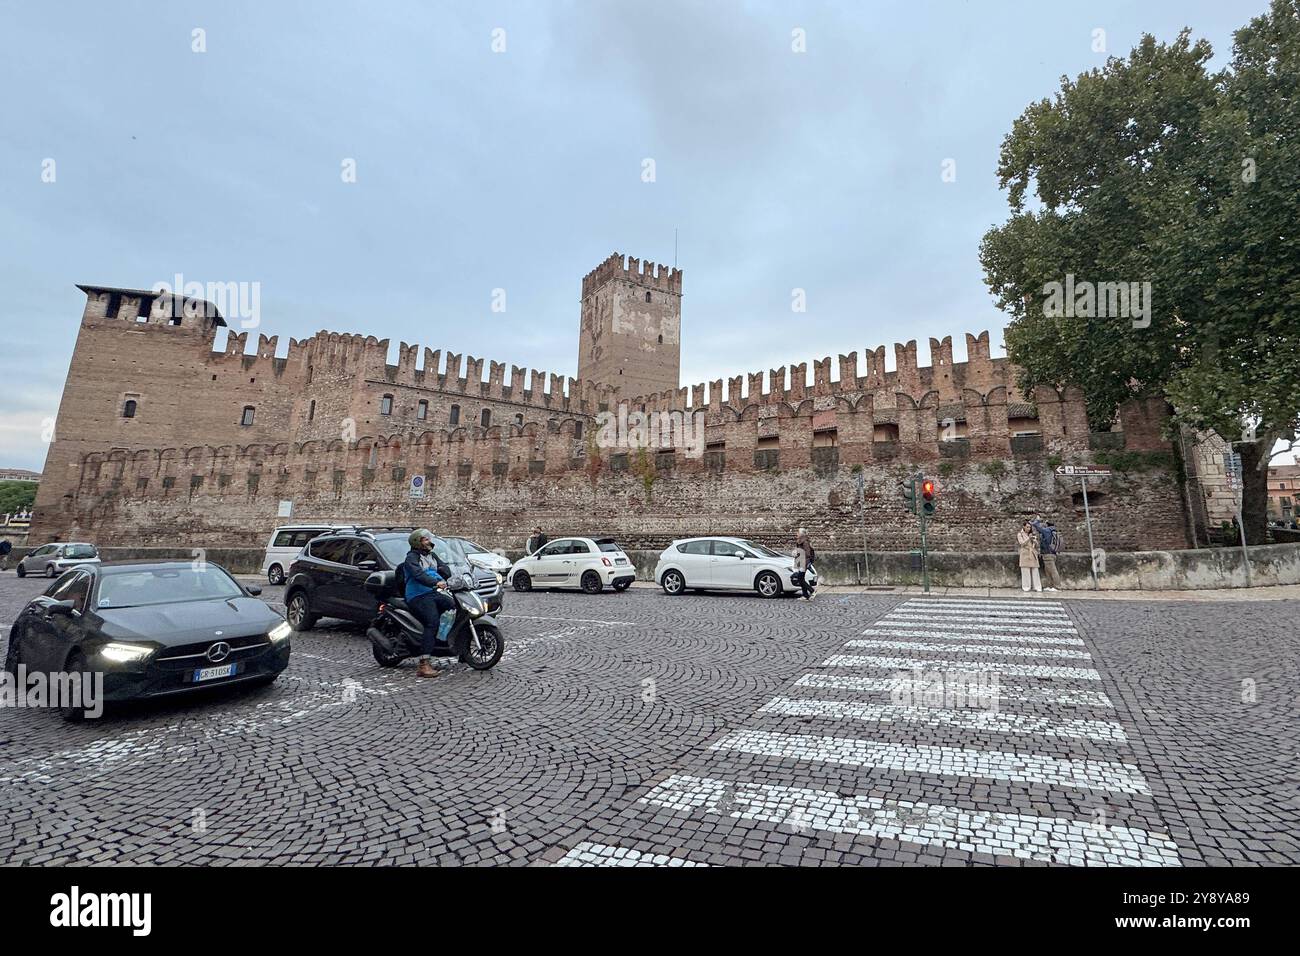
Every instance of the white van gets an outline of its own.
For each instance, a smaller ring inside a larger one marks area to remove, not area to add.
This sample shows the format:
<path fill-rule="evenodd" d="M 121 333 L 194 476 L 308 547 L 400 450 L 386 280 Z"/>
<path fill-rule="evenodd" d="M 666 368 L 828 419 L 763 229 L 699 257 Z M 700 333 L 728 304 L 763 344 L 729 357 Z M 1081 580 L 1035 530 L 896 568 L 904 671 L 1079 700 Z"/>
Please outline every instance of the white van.
<path fill-rule="evenodd" d="M 308 542 L 320 535 L 333 531 L 353 527 L 352 525 L 289 525 L 278 528 L 274 531 L 266 550 L 262 571 L 271 585 L 279 585 L 284 583 L 287 569 Z"/>

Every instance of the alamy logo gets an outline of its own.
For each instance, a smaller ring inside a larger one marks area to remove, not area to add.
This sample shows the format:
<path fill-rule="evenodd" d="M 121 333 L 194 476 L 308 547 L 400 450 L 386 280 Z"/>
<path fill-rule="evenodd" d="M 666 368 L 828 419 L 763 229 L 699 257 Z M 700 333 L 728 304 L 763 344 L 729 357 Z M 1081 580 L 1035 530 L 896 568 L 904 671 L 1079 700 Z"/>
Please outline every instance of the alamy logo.
<path fill-rule="evenodd" d="M 1050 281 L 1043 286 L 1043 315 L 1050 318 L 1120 318 L 1131 319 L 1133 328 L 1148 328 L 1151 323 L 1152 299 L 1152 282 L 1127 282 L 1105 281 L 1098 283 L 1087 281 L 1076 281 L 1074 274 L 1067 272 L 1064 282 Z"/>
<path fill-rule="evenodd" d="M 50 925 L 57 928 L 102 927 L 130 927 L 136 937 L 149 936 L 151 931 L 151 893 L 82 893 L 75 884 L 68 893 L 58 893 L 51 897 Z"/>
<path fill-rule="evenodd" d="M 683 449 L 686 458 L 700 458 L 705 450 L 705 417 L 703 411 L 689 413 L 682 411 L 652 412 L 630 411 L 623 406 L 616 414 L 608 411 L 599 413 L 596 418 L 599 431 L 595 439 L 597 446 L 603 449 L 616 448 L 631 448 Z"/>
<path fill-rule="evenodd" d="M 209 282 L 205 284 L 196 281 L 186 282 L 182 274 L 177 273 L 171 283 L 164 281 L 154 283 L 151 291 L 202 303 L 203 311 L 207 317 L 216 317 L 207 314 L 212 308 L 225 319 L 238 319 L 241 328 L 248 329 L 260 327 L 260 282 Z"/>

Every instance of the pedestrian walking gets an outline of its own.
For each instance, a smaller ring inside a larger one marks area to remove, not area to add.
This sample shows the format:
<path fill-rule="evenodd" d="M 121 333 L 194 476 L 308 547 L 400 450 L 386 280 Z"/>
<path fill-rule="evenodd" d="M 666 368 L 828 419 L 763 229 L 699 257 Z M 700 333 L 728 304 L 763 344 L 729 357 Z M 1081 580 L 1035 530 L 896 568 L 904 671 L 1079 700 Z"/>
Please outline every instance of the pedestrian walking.
<path fill-rule="evenodd" d="M 804 528 L 800 528 L 796 537 L 796 545 L 793 553 L 795 564 L 795 569 L 791 579 L 800 587 L 803 598 L 807 601 L 811 601 L 815 595 L 816 570 L 813 563 L 815 558 L 815 551 Z"/>
<path fill-rule="evenodd" d="M 1041 540 L 1031 521 L 1026 520 L 1017 535 L 1022 591 L 1031 591 L 1042 592 L 1042 584 L 1038 566 L 1041 546 Z"/>
<path fill-rule="evenodd" d="M 1045 587 L 1045 591 L 1057 591 L 1061 584 L 1057 559 L 1063 541 L 1053 522 L 1043 521 L 1040 516 L 1035 522 L 1035 530 L 1039 533 L 1041 562 Z"/>
<path fill-rule="evenodd" d="M 526 543 L 526 554 L 531 555 L 548 543 L 548 538 L 543 532 L 541 527 L 539 525 L 533 529 L 533 534 L 528 539 Z"/>

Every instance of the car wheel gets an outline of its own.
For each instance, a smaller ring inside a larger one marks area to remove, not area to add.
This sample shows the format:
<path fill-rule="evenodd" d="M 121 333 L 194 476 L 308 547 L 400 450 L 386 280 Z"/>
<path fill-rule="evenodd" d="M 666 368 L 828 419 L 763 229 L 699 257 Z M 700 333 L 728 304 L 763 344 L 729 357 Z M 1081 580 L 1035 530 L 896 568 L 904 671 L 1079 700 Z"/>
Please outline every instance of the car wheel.
<path fill-rule="evenodd" d="M 274 564 L 268 570 L 268 583 L 275 586 L 283 585 L 285 578 L 283 569 L 279 564 Z"/>
<path fill-rule="evenodd" d="M 288 621 L 294 630 L 300 632 L 309 631 L 316 623 L 318 616 L 311 612 L 306 593 L 299 591 L 290 596 L 286 609 Z"/>
<path fill-rule="evenodd" d="M 769 598 L 779 597 L 782 591 L 781 583 L 778 577 L 774 572 L 766 571 L 758 575 L 755 582 L 755 588 L 762 597 Z"/>
<path fill-rule="evenodd" d="M 517 592 L 526 592 L 532 590 L 532 584 L 530 575 L 525 571 L 519 571 L 512 577 L 512 585 Z"/>
<path fill-rule="evenodd" d="M 599 573 L 593 570 L 588 570 L 582 574 L 580 581 L 582 589 L 585 593 L 592 594 L 601 593 L 603 586 Z"/>
<path fill-rule="evenodd" d="M 45 575 L 46 577 L 51 579 L 56 577 L 58 572 L 54 564 L 47 564 Z"/>
<path fill-rule="evenodd" d="M 685 583 L 684 578 L 681 573 L 675 570 L 669 570 L 661 577 L 661 586 L 666 594 L 675 596 L 682 594 L 685 588 Z"/>
<path fill-rule="evenodd" d="M 21 661 L 19 646 L 20 635 L 15 626 L 10 632 L 8 644 L 4 664 L 4 671 L 16 678 L 17 668 Z"/>
<path fill-rule="evenodd" d="M 26 575 L 26 571 L 24 565 L 20 560 L 16 567 L 16 573 L 19 578 L 24 578 Z"/>
<path fill-rule="evenodd" d="M 70 675 L 77 674 L 82 675 L 77 683 L 78 689 L 87 687 L 93 679 L 93 675 L 85 658 L 79 651 L 75 651 L 69 656 L 64 669 L 66 674 Z M 65 701 L 61 711 L 62 715 L 66 721 L 75 723 L 83 721 L 86 717 L 86 709 L 75 701 Z M 73 682 L 69 680 L 66 686 L 71 687 Z"/>
<path fill-rule="evenodd" d="M 632 582 L 626 579 L 612 583 L 615 591 L 624 591 L 628 589 Z"/>

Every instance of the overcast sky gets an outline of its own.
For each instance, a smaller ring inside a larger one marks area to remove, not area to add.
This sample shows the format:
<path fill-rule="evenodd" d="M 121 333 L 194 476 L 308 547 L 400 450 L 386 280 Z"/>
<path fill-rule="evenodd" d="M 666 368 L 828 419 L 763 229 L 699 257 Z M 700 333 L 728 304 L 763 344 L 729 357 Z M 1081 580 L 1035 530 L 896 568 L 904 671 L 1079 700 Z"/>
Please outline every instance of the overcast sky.
<path fill-rule="evenodd" d="M 635 2 L 312 3 L 246 2 L 35 3 L 0 0 L 0 219 L 0 324 L 0 467 L 43 467 L 42 421 L 55 415 L 84 300 L 74 282 L 149 288 L 180 273 L 189 281 L 261 283 L 261 330 L 287 343 L 325 328 L 400 340 L 568 375 L 575 374 L 581 276 L 614 250 L 671 264 L 676 228 L 684 277 L 682 357 L 684 385 L 886 344 L 916 338 L 925 364 L 930 336 L 952 335 L 960 361 L 966 332 L 990 329 L 999 355 L 1004 316 L 993 307 L 976 256 L 980 236 L 1008 213 L 994 177 L 999 145 L 1018 113 L 1070 76 L 1104 63 L 1093 33 L 1103 28 L 1107 52 L 1124 55 L 1145 31 L 1170 40 L 1184 24 L 1211 41 L 1222 65 L 1234 30 L 1265 9 L 1265 0 L 1026 2 L 839 3 Z M 806 289 L 807 313 L 791 313 L 793 288 Z M 506 290 L 506 312 L 490 310 L 496 288 Z M 806 53 L 791 50 L 794 30 L 805 31 Z M 944 160 L 955 160 L 956 181 L 942 180 Z M 654 161 L 655 182 L 642 181 L 646 158 Z M 355 162 L 356 182 L 342 181 L 347 160 Z"/>

